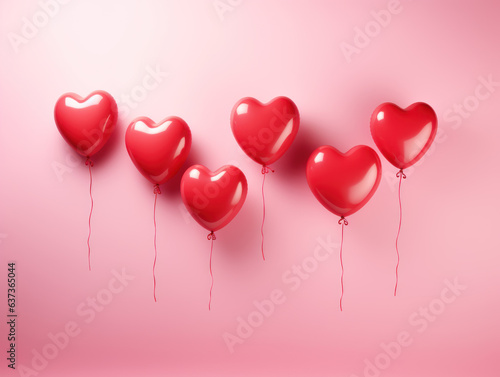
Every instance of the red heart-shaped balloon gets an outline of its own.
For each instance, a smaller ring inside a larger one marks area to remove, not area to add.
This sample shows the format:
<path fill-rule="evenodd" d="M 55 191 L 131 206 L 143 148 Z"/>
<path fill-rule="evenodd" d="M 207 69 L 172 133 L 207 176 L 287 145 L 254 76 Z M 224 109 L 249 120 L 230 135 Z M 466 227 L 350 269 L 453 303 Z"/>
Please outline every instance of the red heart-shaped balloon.
<path fill-rule="evenodd" d="M 307 179 L 310 188 L 317 199 L 323 206 L 336 215 L 343 217 L 353 214 L 365 205 L 374 194 L 381 180 L 381 162 L 376 152 L 368 146 L 360 145 L 351 149 L 345 154 L 330 146 L 322 146 L 316 149 L 308 159 L 306 171 Z"/>
<path fill-rule="evenodd" d="M 156 124 L 150 119 L 146 117 L 140 117 L 133 120 L 127 129 L 125 137 L 126 148 L 134 164 L 141 174 L 154 184 L 163 184 L 175 175 L 187 159 L 191 146 L 192 139 L 190 130 L 185 121 L 177 117 L 169 117 Z"/>
<path fill-rule="evenodd" d="M 416 163 L 426 152 L 434 139 L 437 132 L 437 117 L 432 107 L 425 103 L 419 102 L 411 105 L 404 110 L 392 103 L 385 103 L 377 107 L 371 116 L 370 125 L 371 133 L 375 143 L 381 152 L 388 161 L 396 167 L 400 169 L 405 169 Z"/>
<path fill-rule="evenodd" d="M 212 172 L 202 165 L 195 165 L 187 169 L 181 180 L 181 196 L 186 207 L 195 220 L 206 229 L 211 231 L 215 231 L 225 226 L 234 218 L 241 208 L 245 200 L 247 193 L 247 181 L 242 171 L 236 167 L 229 165 L 224 166 L 214 172 Z"/>
<path fill-rule="evenodd" d="M 254 98 L 247 97 L 242 99 L 236 103 L 232 110 L 231 117 L 231 125 L 232 131 L 236 140 L 239 145 L 248 156 L 261 165 L 269 165 L 273 163 L 281 157 L 291 145 L 298 131 L 300 120 L 298 109 L 294 103 L 288 97 L 279 97 L 275 98 L 267 104 L 263 104 Z"/>
<path fill-rule="evenodd" d="M 66 93 L 59 98 L 55 106 L 54 113 L 55 122 L 59 131 L 68 144 L 75 149 L 75 151 L 84 156 L 89 157 L 98 152 L 106 143 L 114 130 L 117 120 L 118 114 L 116 102 L 110 94 L 104 91 L 99 90 L 93 92 L 85 98 L 73 93 Z"/>

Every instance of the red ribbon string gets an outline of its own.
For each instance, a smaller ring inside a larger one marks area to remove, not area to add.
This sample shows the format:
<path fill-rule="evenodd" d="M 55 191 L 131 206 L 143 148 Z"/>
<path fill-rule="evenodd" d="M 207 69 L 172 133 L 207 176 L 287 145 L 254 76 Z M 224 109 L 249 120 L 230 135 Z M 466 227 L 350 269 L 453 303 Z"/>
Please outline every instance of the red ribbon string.
<path fill-rule="evenodd" d="M 211 279 L 211 283 L 209 301 L 208 307 L 210 311 L 211 310 L 211 306 L 212 292 L 214 282 L 212 270 L 212 258 L 214 241 L 216 238 L 215 234 L 212 230 L 207 236 L 207 239 L 211 241 L 211 245 L 209 263 L 209 268 Z"/>
<path fill-rule="evenodd" d="M 399 206 L 399 224 L 395 244 L 397 255 L 397 263 L 395 273 L 396 271 L 396 279 L 394 292 L 394 296 L 396 296 L 397 292 L 398 282 L 398 270 L 400 261 L 400 257 L 398 247 L 398 242 L 400 234 L 402 222 L 402 212 L 401 191 L 401 187 L 402 179 L 406 179 L 406 175 L 404 174 L 403 169 L 400 169 L 396 176 L 399 180 L 398 194 Z"/>
<path fill-rule="evenodd" d="M 263 259 L 265 262 L 264 247 L 264 233 L 265 213 L 265 198 L 264 189 L 266 174 L 270 173 L 268 172 L 273 172 L 274 174 L 274 170 L 265 165 L 263 165 L 261 172 L 263 174 L 262 189 L 263 210 L 263 216 L 261 228 L 261 250 Z"/>
<path fill-rule="evenodd" d="M 154 221 L 154 249 L 155 253 L 153 267 L 153 276 L 154 288 L 153 293 L 155 302 L 157 301 L 156 296 L 156 283 L 155 270 L 157 258 L 157 234 L 156 213 L 156 208 L 157 198 L 158 194 L 162 194 L 158 184 L 157 183 L 154 187 L 153 193 L 155 194 L 154 207 L 153 219 Z"/>
<path fill-rule="evenodd" d="M 344 274 L 343 257 L 342 256 L 343 246 L 344 230 L 344 226 L 348 226 L 348 221 L 342 216 L 337 223 L 341 225 L 341 237 L 340 254 L 341 274 L 341 291 L 340 304 L 340 308 L 341 312 L 343 310 L 342 303 L 344 292 L 344 286 L 343 282 Z"/>
<path fill-rule="evenodd" d="M 88 252 L 88 261 L 89 271 L 91 271 L 91 260 L 90 256 L 91 250 L 90 244 L 91 232 L 91 220 L 93 209 L 93 205 L 94 205 L 93 201 L 92 190 L 92 174 L 91 167 L 93 167 L 93 162 L 88 155 L 84 165 L 88 166 L 89 172 L 90 181 L 89 186 L 89 191 L 91 203 L 88 222 L 88 236 L 87 240 Z"/>

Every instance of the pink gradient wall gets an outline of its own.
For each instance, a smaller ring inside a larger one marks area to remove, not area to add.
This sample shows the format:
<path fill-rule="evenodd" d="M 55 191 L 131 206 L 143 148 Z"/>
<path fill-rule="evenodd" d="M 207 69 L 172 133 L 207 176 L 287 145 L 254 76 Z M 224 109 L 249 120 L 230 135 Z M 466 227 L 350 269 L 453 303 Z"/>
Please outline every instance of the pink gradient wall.
<path fill-rule="evenodd" d="M 0 1 L 0 239 L 1 375 L 76 376 L 428 376 L 499 376 L 500 331 L 498 192 L 500 76 L 500 4 L 495 1 L 303 1 L 267 0 L 100 1 Z M 306 157 L 317 147 L 326 143 L 344 151 L 359 143 L 375 147 L 370 135 L 369 118 L 374 108 L 386 100 L 405 106 L 417 101 L 431 103 L 439 117 L 439 133 L 430 151 L 414 169 L 410 169 L 403 187 L 404 218 L 400 242 L 401 260 L 398 298 L 393 297 L 395 257 L 394 242 L 398 219 L 395 169 L 383 159 L 383 178 L 372 200 L 349 220 L 344 243 L 345 288 L 344 311 L 339 312 L 340 272 L 338 253 L 340 230 L 336 218 L 317 202 L 305 182 Z M 179 193 L 180 175 L 163 187 L 158 206 L 157 304 L 153 301 L 151 268 L 153 259 L 153 188 L 134 168 L 124 147 L 124 130 L 133 117 L 145 115 L 157 121 L 170 115 L 180 116 L 192 127 L 193 149 L 181 173 L 191 164 L 200 163 L 213 170 L 229 162 L 242 168 L 250 188 L 246 203 L 234 221 L 218 233 L 213 257 L 214 287 L 211 313 L 207 308 L 209 282 L 207 233 L 185 212 Z M 302 120 L 297 139 L 266 180 L 266 262 L 260 256 L 261 168 L 242 153 L 230 132 L 229 113 L 235 101 L 249 95 L 266 102 L 277 95 L 289 96 L 298 106 Z M 57 132 L 52 109 L 60 94 L 71 91 L 86 95 L 97 88 L 108 91 L 120 102 L 121 114 L 116 135 L 94 160 L 93 271 L 87 271 L 88 170 Z M 7 368 L 6 281 L 9 260 L 16 260 L 18 280 L 17 366 L 31 368 L 35 374 Z M 255 302 L 276 301 L 260 316 Z M 46 351 L 53 358 L 44 362 L 33 355 Z M 114 275 L 124 272 L 132 277 L 121 282 Z M 29 29 L 24 18 L 41 26 Z M 59 335 L 69 327 L 72 338 Z M 252 329 L 241 325 L 242 321 L 254 323 Z M 372 34 L 363 39 L 358 29 Z M 93 310 L 88 299 L 98 298 Z"/>

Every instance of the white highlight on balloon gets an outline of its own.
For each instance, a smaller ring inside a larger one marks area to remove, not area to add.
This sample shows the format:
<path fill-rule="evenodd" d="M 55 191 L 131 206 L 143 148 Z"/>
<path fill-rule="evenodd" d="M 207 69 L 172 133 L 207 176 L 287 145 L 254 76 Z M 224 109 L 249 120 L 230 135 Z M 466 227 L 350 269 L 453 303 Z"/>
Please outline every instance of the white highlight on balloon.
<path fill-rule="evenodd" d="M 223 177 L 226 172 L 224 171 L 210 178 L 212 182 L 214 182 L 218 180 Z"/>
<path fill-rule="evenodd" d="M 76 109 L 80 109 L 88 107 L 90 105 L 96 105 L 100 103 L 103 98 L 101 95 L 96 94 L 91 97 L 85 101 L 81 102 L 81 103 L 74 99 L 70 97 L 66 97 L 65 100 L 65 104 L 67 107 L 71 107 Z"/>
<path fill-rule="evenodd" d="M 242 184 L 240 181 L 237 186 L 233 197 L 231 201 L 231 205 L 236 205 L 239 201 L 242 195 Z"/>
<path fill-rule="evenodd" d="M 189 176 L 191 178 L 195 179 L 199 179 L 200 173 L 201 172 L 197 169 L 194 169 L 190 171 Z"/>
<path fill-rule="evenodd" d="M 135 124 L 134 129 L 139 132 L 142 132 L 148 134 L 157 134 L 165 131 L 172 123 L 170 120 L 160 125 L 155 127 L 151 127 L 142 121 L 139 121 Z"/>
<path fill-rule="evenodd" d="M 365 199 L 374 186 L 377 179 L 377 165 L 373 164 L 367 172 L 364 177 L 360 179 L 360 181 L 349 190 L 349 201 L 353 203 L 360 203 L 364 199 Z"/>
<path fill-rule="evenodd" d="M 423 127 L 423 128 L 416 136 L 409 140 L 405 141 L 404 146 L 405 161 L 410 161 L 414 159 L 422 150 L 426 143 L 429 139 L 432 131 L 432 122 L 430 122 Z"/>
<path fill-rule="evenodd" d="M 317 163 L 322 162 L 324 157 L 324 153 L 323 152 L 319 152 L 321 153 L 318 153 L 316 157 L 314 158 L 314 162 Z"/>
<path fill-rule="evenodd" d="M 242 103 L 237 107 L 236 112 L 238 115 L 245 114 L 248 112 L 248 104 Z"/>
<path fill-rule="evenodd" d="M 293 119 L 291 119 L 287 124 L 285 128 L 271 150 L 271 153 L 276 153 L 281 147 L 288 137 L 292 132 L 293 128 Z"/>
<path fill-rule="evenodd" d="M 185 137 L 183 137 L 180 141 L 175 152 L 173 157 L 174 159 L 180 155 L 185 146 Z"/>

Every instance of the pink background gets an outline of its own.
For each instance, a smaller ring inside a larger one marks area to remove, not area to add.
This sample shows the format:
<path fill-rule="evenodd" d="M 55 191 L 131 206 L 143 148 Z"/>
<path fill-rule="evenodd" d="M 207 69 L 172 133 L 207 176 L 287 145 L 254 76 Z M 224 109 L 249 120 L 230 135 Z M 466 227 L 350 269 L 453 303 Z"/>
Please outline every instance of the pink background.
<path fill-rule="evenodd" d="M 17 261 L 18 289 L 18 365 L 32 366 L 33 352 L 40 352 L 72 320 L 81 330 L 37 375 L 42 376 L 359 376 L 499 376 L 498 351 L 500 347 L 498 250 L 499 156 L 497 147 L 500 86 L 479 89 L 480 99 L 472 99 L 482 79 L 500 82 L 500 4 L 495 1 L 403 1 L 385 28 L 374 26 L 372 12 L 387 9 L 389 1 L 223 1 L 230 9 L 219 18 L 212 1 L 72 1 L 62 6 L 17 53 L 9 41 L 9 33 L 21 33 L 24 17 L 32 20 L 42 9 L 37 1 L 0 1 L 0 140 L 1 180 L 0 193 L 0 291 L 6 292 L 7 260 Z M 344 243 L 345 286 L 344 311 L 338 309 L 340 270 L 337 245 L 341 237 L 337 219 L 315 200 L 305 180 L 305 161 L 315 147 L 328 143 L 344 152 L 359 143 L 375 147 L 369 132 L 369 116 L 376 106 L 388 100 L 405 107 L 418 100 L 431 103 L 439 117 L 439 134 L 432 148 L 403 184 L 404 219 L 400 243 L 401 255 L 399 297 L 393 298 L 395 257 L 394 242 L 398 219 L 395 168 L 382 159 L 384 179 L 371 201 L 350 219 Z M 124 129 L 134 117 L 145 115 L 157 121 L 169 115 L 181 116 L 190 126 L 193 134 L 193 150 L 183 170 L 197 162 L 213 170 L 229 162 L 242 168 L 249 182 L 249 196 L 237 218 L 217 234 L 213 262 L 215 281 L 211 313 L 207 308 L 209 285 L 207 232 L 186 214 L 179 193 L 180 175 L 164 186 L 158 205 L 158 303 L 152 301 L 152 188 L 131 163 L 124 145 Z M 108 91 L 123 105 L 122 96 L 137 92 L 145 97 L 121 116 L 116 134 L 94 161 L 93 271 L 87 272 L 86 244 L 89 203 L 87 169 L 58 133 L 53 120 L 53 107 L 60 94 L 71 91 L 86 95 L 97 88 Z M 230 131 L 229 114 L 235 101 L 249 95 L 266 102 L 279 94 L 291 97 L 299 108 L 302 120 L 298 137 L 267 179 L 266 263 L 260 257 L 261 168 L 241 152 Z M 287 298 L 231 353 L 222 335 L 236 333 L 239 317 L 246 319 L 255 311 L 254 301 L 266 300 L 276 288 Z M 113 274 L 124 269 L 134 277 L 88 325 L 77 312 L 78 306 L 107 288 Z M 354 44 L 356 29 L 368 27 L 374 38 L 348 61 L 341 50 L 342 43 Z M 20 375 L 6 368 L 6 299 L 1 293 L 1 375 Z M 305 263 L 311 272 L 297 290 L 285 280 L 293 266 Z M 155 89 L 140 93 L 136 87 L 156 67 L 167 74 Z M 315 247 L 328 238 L 336 245 L 330 258 L 310 266 Z M 439 300 L 447 280 L 468 287 L 449 305 Z M 403 332 L 413 341 L 390 359 L 381 344 L 394 343 Z M 426 307 L 439 314 L 431 321 L 422 319 L 418 310 Z M 464 116 L 451 115 L 454 104 L 464 104 L 470 109 Z M 54 167 L 67 169 L 59 177 Z"/>

